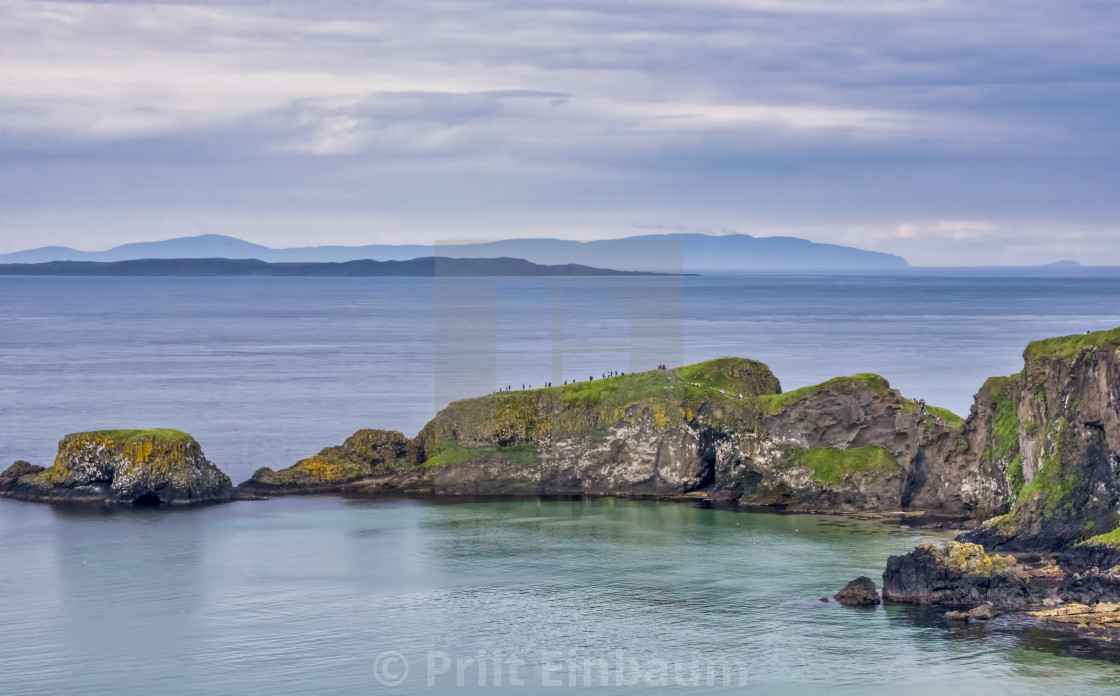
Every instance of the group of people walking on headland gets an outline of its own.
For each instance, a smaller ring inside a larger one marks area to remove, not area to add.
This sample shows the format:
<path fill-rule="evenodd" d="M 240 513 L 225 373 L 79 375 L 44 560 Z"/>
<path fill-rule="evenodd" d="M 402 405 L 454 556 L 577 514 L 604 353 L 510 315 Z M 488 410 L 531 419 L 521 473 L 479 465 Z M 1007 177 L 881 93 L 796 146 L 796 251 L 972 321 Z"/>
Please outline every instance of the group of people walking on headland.
<path fill-rule="evenodd" d="M 600 379 L 605 379 L 615 377 L 623 377 L 627 374 L 624 371 L 613 370 L 601 373 Z M 514 385 L 506 385 L 495 390 L 494 393 L 511 392 Z M 522 383 L 521 390 L 529 390 L 533 389 L 532 383 Z M 543 383 L 540 388 L 553 388 L 553 382 L 549 381 Z M 563 384 L 565 386 L 577 383 L 577 379 L 565 380 Z M 589 375 L 587 382 L 595 381 L 594 375 Z M 657 367 L 660 370 L 666 369 L 662 364 Z"/>

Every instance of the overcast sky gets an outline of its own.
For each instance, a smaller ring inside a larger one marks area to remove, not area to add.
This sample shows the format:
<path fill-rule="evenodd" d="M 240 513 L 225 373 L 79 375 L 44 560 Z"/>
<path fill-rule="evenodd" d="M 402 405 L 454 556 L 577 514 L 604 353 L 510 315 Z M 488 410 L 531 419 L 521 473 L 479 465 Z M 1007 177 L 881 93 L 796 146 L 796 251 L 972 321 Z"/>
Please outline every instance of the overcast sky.
<path fill-rule="evenodd" d="M 415 242 L 536 235 L 583 239 L 677 230 L 792 235 L 902 254 L 915 264 L 1037 263 L 1065 259 L 1120 265 L 1120 2 L 1113 0 L 557 0 L 290 0 L 283 2 L 0 2 L 0 252 L 53 244 L 96 250 L 124 242 L 218 232 L 273 246 Z"/>

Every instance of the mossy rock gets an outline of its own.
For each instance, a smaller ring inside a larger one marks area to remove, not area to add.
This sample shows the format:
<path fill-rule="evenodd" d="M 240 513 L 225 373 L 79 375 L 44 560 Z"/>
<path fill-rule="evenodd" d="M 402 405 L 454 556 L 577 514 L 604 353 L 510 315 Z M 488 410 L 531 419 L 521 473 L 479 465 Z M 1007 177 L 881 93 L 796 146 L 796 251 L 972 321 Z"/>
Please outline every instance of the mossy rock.
<path fill-rule="evenodd" d="M 844 395 L 851 395 L 866 392 L 882 395 L 890 391 L 890 384 L 885 378 L 874 374 L 859 374 L 851 376 L 833 378 L 822 383 L 779 394 L 766 395 L 758 397 L 758 402 L 765 413 L 769 415 L 776 415 L 789 409 L 818 395 L 829 392 Z"/>
<path fill-rule="evenodd" d="M 1080 544 L 1086 546 L 1105 546 L 1120 550 L 1120 527 L 1109 532 L 1091 537 Z"/>
<path fill-rule="evenodd" d="M 792 464 L 812 470 L 812 479 L 821 484 L 831 486 L 842 485 L 851 475 L 870 472 L 898 472 L 902 469 L 896 458 L 884 447 L 876 445 L 863 447 L 844 449 L 831 447 L 794 451 L 792 455 Z"/>
<path fill-rule="evenodd" d="M 992 431 L 993 452 L 992 457 L 996 460 L 1001 460 L 1018 451 L 1020 426 L 1019 405 L 1022 386 L 1022 376 L 1017 375 L 1010 377 L 998 377 L 987 380 L 980 393 L 990 400 L 993 412 Z"/>
<path fill-rule="evenodd" d="M 205 458 L 200 446 L 188 433 L 168 429 L 96 430 L 71 434 L 61 440 L 54 464 L 31 478 L 22 478 L 21 482 L 40 489 L 41 494 L 47 498 L 56 495 L 64 498 L 73 490 L 103 491 L 107 502 L 122 503 L 185 503 L 229 499 L 232 489 L 229 478 Z"/>
<path fill-rule="evenodd" d="M 540 462 L 540 453 L 536 448 L 526 445 L 494 448 L 466 447 L 454 442 L 448 442 L 437 445 L 434 451 L 421 465 L 426 468 L 445 467 L 469 463 L 490 463 L 537 466 Z"/>
<path fill-rule="evenodd" d="M 410 440 L 400 432 L 374 429 L 363 429 L 356 432 L 345 440 L 341 448 L 343 455 L 374 468 L 384 464 L 393 464 L 413 458 Z"/>
<path fill-rule="evenodd" d="M 370 468 L 348 457 L 342 456 L 337 452 L 340 448 L 327 448 L 334 451 L 321 453 L 301 460 L 291 467 L 278 471 L 266 467 L 257 470 L 249 481 L 260 485 L 285 487 L 318 486 L 349 482 L 370 474 Z"/>
<path fill-rule="evenodd" d="M 1012 556 L 990 555 L 986 553 L 984 547 L 977 544 L 948 541 L 944 548 L 947 567 L 952 571 L 987 578 L 1007 572 L 1016 572 L 1018 568 L 1018 561 Z"/>
<path fill-rule="evenodd" d="M 402 471 L 415 466 L 416 458 L 411 441 L 400 432 L 372 429 L 362 429 L 347 438 L 341 446 L 326 447 L 317 454 L 299 461 L 292 466 L 278 471 L 265 467 L 258 469 L 249 480 L 242 484 L 245 488 L 311 490 L 323 490 L 373 475 Z"/>

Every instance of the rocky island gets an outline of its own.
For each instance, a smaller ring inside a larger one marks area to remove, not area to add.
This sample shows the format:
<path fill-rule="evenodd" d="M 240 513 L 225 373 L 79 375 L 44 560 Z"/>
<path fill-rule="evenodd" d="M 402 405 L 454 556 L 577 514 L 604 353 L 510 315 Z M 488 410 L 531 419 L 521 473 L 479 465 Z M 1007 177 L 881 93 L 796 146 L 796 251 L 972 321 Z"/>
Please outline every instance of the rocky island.
<path fill-rule="evenodd" d="M 0 495 L 26 500 L 93 501 L 123 504 L 192 503 L 300 493 L 382 494 L 386 493 L 615 496 L 703 500 L 739 508 L 831 513 L 904 511 L 957 519 L 973 527 L 945 547 L 921 546 L 905 556 L 890 557 L 883 578 L 883 601 L 969 608 L 956 617 L 981 619 L 1039 604 L 1030 571 L 1011 554 L 1049 554 L 1058 561 L 1048 570 L 1063 579 L 1048 601 L 1055 620 L 1109 614 L 1092 608 L 1120 602 L 1120 329 L 1029 344 L 1020 374 L 987 380 L 966 419 L 904 397 L 879 375 L 855 375 L 788 392 L 765 364 L 742 358 L 721 358 L 691 365 L 541 389 L 498 393 L 448 404 L 412 439 L 397 431 L 366 429 L 285 469 L 261 468 L 237 488 L 204 457 L 197 441 L 178 431 L 104 431 L 66 436 L 53 466 L 45 470 L 19 461 L 0 476 Z M 878 589 L 861 579 L 856 594 L 870 599 Z M 1057 606 L 1067 602 L 1088 607 L 1085 611 Z"/>
<path fill-rule="evenodd" d="M 200 446 L 191 436 L 177 430 L 151 429 L 147 430 L 112 430 L 77 433 L 66 436 L 60 443 L 55 463 L 49 469 L 19 461 L 0 475 L 0 495 L 23 500 L 66 502 L 98 502 L 146 506 L 226 501 L 233 497 L 232 481 L 205 457 Z"/>

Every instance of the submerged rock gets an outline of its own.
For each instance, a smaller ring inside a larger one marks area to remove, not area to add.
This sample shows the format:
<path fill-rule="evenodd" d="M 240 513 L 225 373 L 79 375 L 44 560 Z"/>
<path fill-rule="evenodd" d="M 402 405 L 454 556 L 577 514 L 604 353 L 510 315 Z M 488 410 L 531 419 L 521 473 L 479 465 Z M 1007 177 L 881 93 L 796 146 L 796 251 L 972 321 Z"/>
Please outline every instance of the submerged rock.
<path fill-rule="evenodd" d="M 990 621 L 999 615 L 994 606 L 991 602 L 987 602 L 968 611 L 948 611 L 945 615 L 945 619 L 952 622 Z"/>
<path fill-rule="evenodd" d="M 837 602 L 845 606 L 853 607 L 876 606 L 880 604 L 880 596 L 874 581 L 864 575 L 850 582 L 833 597 Z"/>
<path fill-rule="evenodd" d="M 7 483 L 0 485 L 0 495 L 31 501 L 82 501 L 140 505 L 178 504 L 230 500 L 233 494 L 231 480 L 206 458 L 197 442 L 187 434 L 173 429 L 97 431 L 68 435 L 61 441 L 54 465 L 46 469 L 18 461 L 1 476 Z"/>
<path fill-rule="evenodd" d="M 901 603 L 927 605 L 971 606 L 988 602 L 1000 608 L 1014 609 L 1023 607 L 1030 601 L 1031 591 L 1027 575 L 1014 558 L 1007 556 L 989 556 L 980 546 L 949 541 L 941 549 L 929 544 L 921 544 L 907 555 L 889 557 L 883 577 L 883 600 Z"/>
<path fill-rule="evenodd" d="M 987 602 L 974 608 L 967 612 L 968 620 L 981 621 L 988 621 L 994 619 L 998 614 L 992 602 Z"/>

